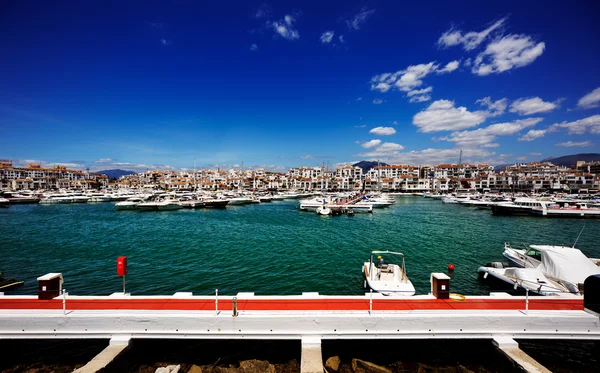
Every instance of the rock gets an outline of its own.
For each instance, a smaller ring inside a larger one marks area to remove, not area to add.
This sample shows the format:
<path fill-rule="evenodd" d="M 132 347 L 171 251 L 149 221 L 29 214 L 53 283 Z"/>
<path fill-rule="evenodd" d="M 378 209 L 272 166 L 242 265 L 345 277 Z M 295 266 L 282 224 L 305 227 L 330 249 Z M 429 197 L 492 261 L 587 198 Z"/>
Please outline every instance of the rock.
<path fill-rule="evenodd" d="M 241 373 L 243 372 L 239 369 L 234 367 L 229 366 L 231 367 L 217 367 L 213 369 L 213 372 L 218 373 Z"/>
<path fill-rule="evenodd" d="M 355 373 L 391 373 L 390 369 L 380 366 L 370 362 L 357 359 L 352 359 L 352 368 Z"/>
<path fill-rule="evenodd" d="M 334 356 L 329 358 L 328 358 L 325 364 L 325 368 L 326 368 L 328 372 L 335 373 L 339 371 L 341 361 L 339 357 L 338 356 Z"/>
<path fill-rule="evenodd" d="M 187 373 L 203 373 L 203 369 L 201 367 L 196 365 L 192 365 L 188 371 Z"/>
<path fill-rule="evenodd" d="M 160 367 L 156 369 L 155 373 L 170 373 L 170 370 L 166 367 Z"/>
<path fill-rule="evenodd" d="M 267 361 L 255 360 L 246 360 L 239 363 L 241 372 L 246 373 L 276 373 L 275 367 Z"/>
<path fill-rule="evenodd" d="M 166 368 L 170 370 L 168 371 L 171 373 L 178 373 L 181 368 L 181 366 L 179 365 L 170 365 Z"/>
<path fill-rule="evenodd" d="M 286 363 L 282 364 L 274 364 L 276 372 L 281 373 L 297 373 L 301 371 L 300 365 L 298 361 L 296 360 L 291 360 Z"/>

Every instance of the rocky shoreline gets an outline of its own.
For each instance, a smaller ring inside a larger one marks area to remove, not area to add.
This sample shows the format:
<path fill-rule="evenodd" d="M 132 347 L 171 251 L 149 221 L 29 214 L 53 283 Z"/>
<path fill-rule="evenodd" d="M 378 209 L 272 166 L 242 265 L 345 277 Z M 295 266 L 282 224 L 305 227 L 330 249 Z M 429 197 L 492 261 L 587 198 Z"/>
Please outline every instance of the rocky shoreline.
<path fill-rule="evenodd" d="M 407 363 L 399 361 L 386 366 L 381 366 L 371 362 L 355 358 L 347 362 L 342 362 L 339 356 L 334 356 L 327 359 L 324 366 L 324 373 L 438 373 L 481 373 L 494 372 L 494 370 L 489 370 L 482 367 L 466 367 L 462 365 L 434 366 L 418 363 Z M 300 363 L 295 359 L 283 364 L 272 364 L 264 360 L 245 360 L 236 365 L 221 366 L 216 363 L 212 365 L 202 365 L 186 364 L 170 365 L 166 363 L 158 363 L 150 365 L 143 365 L 135 372 L 140 373 L 300 373 Z"/>

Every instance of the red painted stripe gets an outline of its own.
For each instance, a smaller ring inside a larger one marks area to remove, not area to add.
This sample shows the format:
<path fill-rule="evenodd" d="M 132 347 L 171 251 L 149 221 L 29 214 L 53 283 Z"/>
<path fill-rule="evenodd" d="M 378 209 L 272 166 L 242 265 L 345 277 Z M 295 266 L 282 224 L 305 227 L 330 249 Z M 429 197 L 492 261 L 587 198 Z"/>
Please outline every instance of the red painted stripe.
<path fill-rule="evenodd" d="M 216 310 L 214 300 L 208 299 L 185 299 L 160 298 L 156 299 L 67 299 L 67 309 L 72 310 L 187 310 L 210 311 Z M 448 300 L 428 299 L 424 300 L 410 299 L 373 299 L 373 310 L 471 310 L 521 310 L 525 308 L 525 299 L 484 299 Z M 237 302 L 238 311 L 250 310 L 263 311 L 306 311 L 310 310 L 337 311 L 348 311 L 369 310 L 369 299 L 242 299 Z M 29 310 L 62 309 L 62 299 L 57 298 L 52 300 L 22 299 L 1 299 L 0 304 L 0 309 L 24 309 Z M 529 310 L 583 310 L 583 299 L 557 300 L 537 297 L 529 300 Z M 228 299 L 219 299 L 219 309 L 223 311 L 232 311 L 232 301 Z"/>

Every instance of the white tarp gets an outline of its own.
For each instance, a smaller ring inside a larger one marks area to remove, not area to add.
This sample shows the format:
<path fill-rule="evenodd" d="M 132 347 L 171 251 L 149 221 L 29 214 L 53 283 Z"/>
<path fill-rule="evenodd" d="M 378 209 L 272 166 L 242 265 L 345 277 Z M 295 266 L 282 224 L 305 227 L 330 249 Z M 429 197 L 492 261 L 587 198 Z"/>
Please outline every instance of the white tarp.
<path fill-rule="evenodd" d="M 597 266 L 578 249 L 565 247 L 545 247 L 539 246 L 538 248 L 541 252 L 542 265 L 538 268 L 548 276 L 559 280 L 568 282 L 576 286 L 578 283 L 584 283 L 585 279 L 591 275 L 600 274 L 600 267 Z"/>

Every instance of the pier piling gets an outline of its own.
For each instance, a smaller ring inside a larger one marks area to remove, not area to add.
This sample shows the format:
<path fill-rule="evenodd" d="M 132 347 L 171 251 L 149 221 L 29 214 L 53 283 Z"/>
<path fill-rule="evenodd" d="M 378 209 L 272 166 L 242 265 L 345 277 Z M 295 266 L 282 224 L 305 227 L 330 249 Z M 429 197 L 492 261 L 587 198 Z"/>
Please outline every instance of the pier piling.
<path fill-rule="evenodd" d="M 301 340 L 301 373 L 321 373 L 324 371 L 322 358 L 321 339 L 319 336 L 303 336 Z"/>
<path fill-rule="evenodd" d="M 131 339 L 129 336 L 120 336 L 111 339 L 108 346 L 103 350 L 84 366 L 74 371 L 74 373 L 94 373 L 104 368 L 118 356 L 121 352 L 127 348 Z"/>
<path fill-rule="evenodd" d="M 550 371 L 519 348 L 518 344 L 515 340 L 508 336 L 493 336 L 493 344 L 511 360 L 520 366 L 525 372 L 532 373 L 552 373 Z"/>

